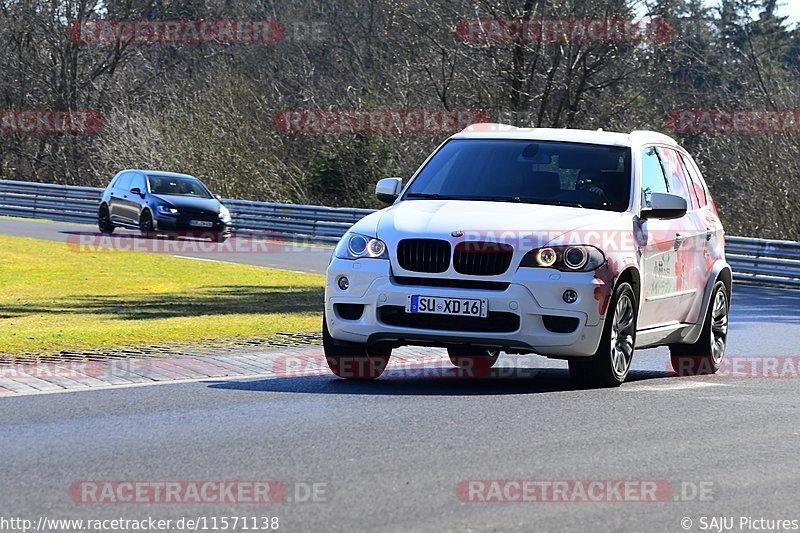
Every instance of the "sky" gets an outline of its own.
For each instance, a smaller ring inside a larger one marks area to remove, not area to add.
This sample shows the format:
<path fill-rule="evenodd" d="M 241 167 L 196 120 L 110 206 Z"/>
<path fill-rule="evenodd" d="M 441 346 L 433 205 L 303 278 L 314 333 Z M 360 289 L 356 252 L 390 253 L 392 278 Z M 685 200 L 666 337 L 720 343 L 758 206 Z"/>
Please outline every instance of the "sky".
<path fill-rule="evenodd" d="M 789 17 L 788 21 L 790 25 L 797 25 L 800 21 L 800 0 L 779 0 L 779 5 L 781 6 L 780 15 Z M 705 0 L 706 4 L 710 6 L 715 6 L 719 4 L 719 0 Z"/>
<path fill-rule="evenodd" d="M 796 23 L 800 22 L 800 0 L 784 0 L 781 14 L 790 17 L 790 21 L 796 24 Z"/>

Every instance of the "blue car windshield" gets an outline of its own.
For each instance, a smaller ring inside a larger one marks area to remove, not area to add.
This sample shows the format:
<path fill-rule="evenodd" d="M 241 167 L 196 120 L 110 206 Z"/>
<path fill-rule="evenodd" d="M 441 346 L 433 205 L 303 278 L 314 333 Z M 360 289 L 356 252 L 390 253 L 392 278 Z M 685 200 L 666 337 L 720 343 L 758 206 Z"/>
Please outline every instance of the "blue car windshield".
<path fill-rule="evenodd" d="M 631 150 L 627 147 L 551 141 L 476 139 L 456 139 L 445 144 L 431 159 L 413 181 L 405 193 L 402 199 L 453 199 L 516 202 L 581 207 L 622 212 L 628 208 L 631 189 Z"/>
<path fill-rule="evenodd" d="M 189 178 L 154 175 L 149 175 L 148 178 L 151 193 L 159 195 L 187 196 L 201 198 L 212 198 L 211 194 L 199 180 L 195 178 Z"/>

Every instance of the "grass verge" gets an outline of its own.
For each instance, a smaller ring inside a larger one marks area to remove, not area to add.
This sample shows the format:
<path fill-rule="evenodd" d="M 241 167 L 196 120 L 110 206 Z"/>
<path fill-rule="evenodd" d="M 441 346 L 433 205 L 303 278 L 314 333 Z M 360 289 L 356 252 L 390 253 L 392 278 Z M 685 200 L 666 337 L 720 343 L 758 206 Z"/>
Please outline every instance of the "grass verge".
<path fill-rule="evenodd" d="M 62 350 L 111 348 L 177 341 L 197 341 L 226 338 L 262 337 L 279 332 L 313 331 L 320 329 L 324 276 L 243 265 L 198 261 L 150 253 L 102 250 L 76 252 L 65 244 L 26 238 L 0 236 L 0 354 L 53 353 Z"/>

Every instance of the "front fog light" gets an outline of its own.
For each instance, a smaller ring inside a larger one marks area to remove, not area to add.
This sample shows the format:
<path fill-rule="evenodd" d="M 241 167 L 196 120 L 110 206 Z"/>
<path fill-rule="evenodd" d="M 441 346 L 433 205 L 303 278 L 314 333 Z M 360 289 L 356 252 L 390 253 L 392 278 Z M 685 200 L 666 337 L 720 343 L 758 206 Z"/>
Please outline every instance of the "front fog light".
<path fill-rule="evenodd" d="M 572 304 L 576 302 L 578 298 L 578 295 L 576 291 L 571 289 L 566 289 L 568 290 L 565 290 L 562 296 L 563 300 L 568 304 Z"/>
<path fill-rule="evenodd" d="M 345 276 L 343 276 L 338 279 L 337 284 L 340 289 L 344 291 L 348 290 L 349 286 L 349 279 Z"/>

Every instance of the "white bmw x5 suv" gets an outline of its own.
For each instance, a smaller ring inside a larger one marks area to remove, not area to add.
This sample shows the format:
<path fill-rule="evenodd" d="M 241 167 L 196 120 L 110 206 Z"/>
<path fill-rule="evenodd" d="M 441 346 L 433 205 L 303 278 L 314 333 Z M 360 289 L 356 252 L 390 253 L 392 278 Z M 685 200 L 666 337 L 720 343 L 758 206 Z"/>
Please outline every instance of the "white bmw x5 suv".
<path fill-rule="evenodd" d="M 403 188 L 400 178 L 380 179 L 376 189 L 377 198 L 393 205 L 359 220 L 337 244 L 328 268 L 323 323 L 324 354 L 332 371 L 341 378 L 374 379 L 383 372 L 395 347 L 410 345 L 446 347 L 453 364 L 485 374 L 501 352 L 533 353 L 569 361 L 570 374 L 585 385 L 618 386 L 627 378 L 635 348 L 669 345 L 674 369 L 683 374 L 716 373 L 725 352 L 733 271 L 725 260 L 723 228 L 700 171 L 691 156 L 672 139 L 659 133 L 639 131 L 628 134 L 564 129 L 527 129 L 491 124 L 470 126 L 438 146 Z"/>

